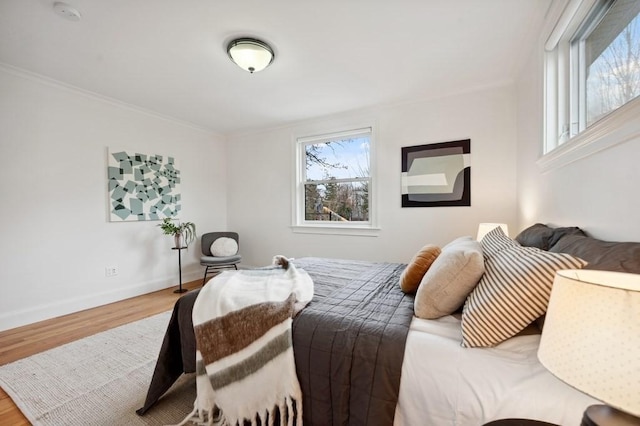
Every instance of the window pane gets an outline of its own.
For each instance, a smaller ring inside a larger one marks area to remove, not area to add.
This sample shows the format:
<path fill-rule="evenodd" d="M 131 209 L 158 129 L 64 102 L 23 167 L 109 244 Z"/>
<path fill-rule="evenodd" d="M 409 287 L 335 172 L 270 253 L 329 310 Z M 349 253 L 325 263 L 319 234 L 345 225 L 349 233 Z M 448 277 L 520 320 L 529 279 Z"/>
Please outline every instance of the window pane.
<path fill-rule="evenodd" d="M 367 135 L 358 137 L 319 143 L 310 143 L 305 145 L 306 173 L 306 180 L 318 180 L 368 177 L 370 172 L 369 167 L 369 156 L 370 140 Z"/>
<path fill-rule="evenodd" d="M 587 72 L 586 87 L 586 126 L 590 125 L 605 115 L 640 95 L 640 17 L 639 12 L 640 2 L 636 0 L 619 0 L 611 8 L 597 26 L 585 40 L 585 48 Z"/>
<path fill-rule="evenodd" d="M 344 222 L 365 221 L 369 221 L 369 186 L 368 182 L 331 182 L 324 184 L 305 184 L 305 220 L 310 221 L 339 221 Z"/>

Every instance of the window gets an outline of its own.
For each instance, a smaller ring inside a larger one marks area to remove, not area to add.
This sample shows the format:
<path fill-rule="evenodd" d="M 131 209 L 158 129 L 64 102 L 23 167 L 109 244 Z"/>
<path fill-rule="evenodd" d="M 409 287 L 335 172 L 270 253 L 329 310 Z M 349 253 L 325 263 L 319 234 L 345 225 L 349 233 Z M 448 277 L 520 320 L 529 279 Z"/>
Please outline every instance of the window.
<path fill-rule="evenodd" d="M 620 108 L 639 108 L 640 82 L 640 0 L 569 0 L 546 43 L 545 86 L 545 137 L 544 154 L 549 153 L 570 140 L 585 139 L 591 128 L 600 127 L 598 134 L 610 134 L 627 124 L 626 119 L 610 119 Z M 601 123 L 605 117 L 609 121 L 605 124 Z"/>
<path fill-rule="evenodd" d="M 294 227 L 305 227 L 303 231 L 332 229 L 332 233 L 340 230 L 373 229 L 375 212 L 373 210 L 373 179 L 371 155 L 372 151 L 372 131 L 370 127 L 330 134 L 297 138 L 297 167 L 295 215 Z"/>
<path fill-rule="evenodd" d="M 640 4 L 637 0 L 629 1 L 618 0 L 610 4 L 602 4 L 594 9 L 591 16 L 579 31 L 578 36 L 571 42 L 575 62 L 579 64 L 578 75 L 579 81 L 578 100 L 584 107 L 579 115 L 579 129 L 583 130 L 593 124 L 602 117 L 640 95 Z"/>

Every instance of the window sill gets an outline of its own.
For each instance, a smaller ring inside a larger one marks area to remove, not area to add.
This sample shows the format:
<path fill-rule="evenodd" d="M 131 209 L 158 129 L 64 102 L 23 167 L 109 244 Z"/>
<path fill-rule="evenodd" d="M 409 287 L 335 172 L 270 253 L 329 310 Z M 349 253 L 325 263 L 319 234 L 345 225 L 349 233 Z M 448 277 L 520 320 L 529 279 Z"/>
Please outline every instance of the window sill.
<path fill-rule="evenodd" d="M 335 235 L 360 236 L 371 237 L 378 237 L 380 230 L 380 228 L 368 226 L 351 226 L 347 227 L 343 226 L 319 225 L 294 225 L 290 227 L 294 233 L 314 234 Z"/>
<path fill-rule="evenodd" d="M 640 98 L 636 98 L 603 118 L 589 128 L 543 156 L 537 160 L 537 166 L 544 172 L 563 167 L 578 160 L 585 158 L 598 152 L 623 143 L 640 136 Z"/>

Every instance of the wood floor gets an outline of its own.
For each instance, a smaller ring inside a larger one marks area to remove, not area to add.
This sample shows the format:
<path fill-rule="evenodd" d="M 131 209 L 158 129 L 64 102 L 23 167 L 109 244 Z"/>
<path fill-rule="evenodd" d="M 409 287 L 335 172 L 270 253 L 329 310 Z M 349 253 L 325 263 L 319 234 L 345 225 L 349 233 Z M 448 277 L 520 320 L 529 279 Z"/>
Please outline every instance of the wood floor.
<path fill-rule="evenodd" d="M 172 309 L 180 294 L 173 293 L 175 287 L 79 312 L 5 331 L 0 333 L 0 366 L 87 336 Z M 0 387 L 0 426 L 13 426 L 30 425 L 29 421 L 25 418 L 7 394 Z M 193 289 L 201 287 L 201 280 L 183 284 L 184 288 Z"/>

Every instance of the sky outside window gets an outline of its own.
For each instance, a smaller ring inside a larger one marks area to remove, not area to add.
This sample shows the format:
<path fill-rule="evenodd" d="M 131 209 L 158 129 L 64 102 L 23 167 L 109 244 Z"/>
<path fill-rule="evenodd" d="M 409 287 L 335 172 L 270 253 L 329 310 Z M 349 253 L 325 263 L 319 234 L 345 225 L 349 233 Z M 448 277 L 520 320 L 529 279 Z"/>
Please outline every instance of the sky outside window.
<path fill-rule="evenodd" d="M 313 160 L 308 162 L 306 166 L 307 180 L 321 180 L 330 178 L 341 179 L 368 177 L 369 173 L 369 137 L 357 137 L 324 143 L 309 144 L 305 147 L 308 160 L 312 156 L 322 161 Z"/>

